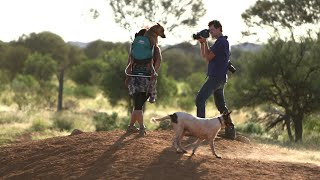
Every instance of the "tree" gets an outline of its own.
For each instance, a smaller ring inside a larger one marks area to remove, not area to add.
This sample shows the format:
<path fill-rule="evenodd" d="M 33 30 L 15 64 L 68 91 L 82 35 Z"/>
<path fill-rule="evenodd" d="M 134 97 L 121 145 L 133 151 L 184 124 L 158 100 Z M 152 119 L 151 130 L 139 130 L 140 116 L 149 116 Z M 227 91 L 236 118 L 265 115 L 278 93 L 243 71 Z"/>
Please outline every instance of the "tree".
<path fill-rule="evenodd" d="M 22 73 L 23 67 L 26 60 L 29 54 L 30 53 L 28 49 L 20 45 L 10 45 L 4 55 L 4 57 L 0 65 L 0 69 L 3 69 L 7 71 L 9 76 L 10 80 L 13 80 L 17 74 L 18 74 Z"/>
<path fill-rule="evenodd" d="M 200 17 L 202 17 L 206 12 L 202 1 L 194 0 L 186 0 L 182 1 L 178 0 L 161 0 L 157 1 L 147 0 L 121 0 L 117 1 L 108 1 L 113 10 L 114 14 L 115 21 L 132 34 L 132 40 L 134 33 L 133 31 L 137 31 L 146 25 L 154 24 L 158 22 L 162 24 L 166 29 L 166 30 L 172 34 L 186 29 L 196 25 Z"/>
<path fill-rule="evenodd" d="M 163 55 L 164 62 L 168 64 L 168 74 L 175 78 L 177 80 L 184 80 L 189 74 L 193 73 L 193 69 L 195 61 L 190 55 L 191 54 L 183 53 L 183 52 L 176 49 L 171 49 L 173 50 L 168 51 L 164 54 Z M 181 69 L 176 67 L 183 67 L 183 72 Z"/>
<path fill-rule="evenodd" d="M 19 110 L 22 110 L 22 108 L 32 103 L 36 98 L 37 91 L 40 87 L 38 83 L 35 79 L 35 78 L 29 75 L 26 76 L 18 74 L 13 80 L 11 84 L 11 87 L 14 93 L 13 99 L 18 105 Z"/>
<path fill-rule="evenodd" d="M 313 94 L 317 94 L 318 89 L 311 82 L 310 76 L 314 76 L 319 71 L 315 61 L 318 57 L 317 52 L 311 52 L 314 48 L 318 46 L 319 38 L 319 33 L 315 32 L 312 37 L 312 27 L 318 30 L 320 13 L 320 1 L 316 0 L 275 0 L 271 1 L 265 0 L 258 0 L 256 4 L 245 11 L 242 16 L 249 29 L 248 31 L 243 33 L 245 35 L 255 34 L 254 29 L 258 29 L 256 27 L 273 29 L 273 35 L 270 37 L 278 37 L 268 42 L 267 49 L 271 49 L 275 52 L 273 56 L 269 55 L 269 61 L 281 61 L 283 66 L 279 66 L 275 62 L 271 67 L 265 64 L 266 67 L 272 68 L 270 75 L 274 75 L 271 82 L 280 79 L 283 84 L 278 85 L 278 81 L 269 84 L 267 83 L 268 78 L 261 84 L 262 88 L 267 84 L 272 87 L 267 88 L 270 92 L 263 90 L 256 89 L 256 92 L 266 93 L 274 104 L 284 108 L 285 113 L 279 113 L 279 110 L 270 112 L 271 116 L 277 114 L 277 119 L 273 123 L 269 124 L 270 128 L 281 122 L 285 121 L 289 136 L 291 140 L 293 139 L 290 128 L 290 122 L 293 121 L 295 129 L 295 140 L 299 142 L 302 138 L 302 120 L 304 115 L 314 111 L 317 108 L 310 102 L 308 106 L 304 104 L 311 99 L 316 99 Z M 301 37 L 306 37 L 300 42 L 296 40 L 297 30 L 304 29 L 305 34 Z M 251 71 L 251 68 L 256 68 L 252 61 L 244 71 Z M 252 95 L 252 100 L 257 101 L 262 98 Z M 289 38 L 282 31 L 289 31 Z M 282 41 L 279 39 L 289 39 L 289 40 Z M 272 90 L 277 90 L 280 92 L 276 93 Z M 313 58 L 308 55 L 313 53 Z M 290 69 L 297 72 L 291 73 Z M 310 89 L 304 89 L 299 87 L 304 87 Z M 315 63 L 312 66 L 309 62 Z M 302 95 L 304 92 L 307 97 Z M 273 68 L 277 70 L 274 73 Z M 257 74 L 251 74 L 253 77 Z M 270 47 L 275 44 L 274 48 Z M 297 77 L 299 75 L 302 77 Z"/>
<path fill-rule="evenodd" d="M 103 56 L 106 50 L 110 50 L 115 47 L 117 45 L 111 42 L 107 42 L 100 40 L 95 40 L 97 41 L 90 42 L 86 47 L 84 50 L 85 55 L 90 59 L 96 59 Z"/>
<path fill-rule="evenodd" d="M 33 76 L 38 82 L 41 88 L 39 88 L 37 93 L 38 97 L 38 101 L 37 105 L 47 105 L 51 106 L 54 102 L 54 98 L 53 95 L 56 88 L 56 87 L 51 80 L 52 80 L 53 75 L 56 73 L 57 69 L 57 62 L 50 57 L 52 56 L 47 55 L 43 55 L 36 52 L 36 53 L 31 54 L 27 59 L 24 64 L 24 68 L 23 72 L 24 74 Z"/>
<path fill-rule="evenodd" d="M 19 38 L 18 44 L 22 44 L 32 50 L 32 52 L 37 52 L 44 55 L 49 55 L 56 61 L 57 65 L 57 70 L 56 74 L 58 81 L 59 86 L 58 87 L 58 98 L 57 111 L 62 111 L 63 94 L 63 90 L 65 71 L 72 66 L 78 63 L 84 56 L 80 49 L 71 45 L 67 45 L 61 37 L 53 33 L 49 32 L 42 32 L 37 34 L 33 33 L 27 36 L 25 35 Z"/>
<path fill-rule="evenodd" d="M 102 78 L 104 73 L 107 69 L 108 64 L 102 60 L 100 59 L 96 59 L 98 60 L 88 60 L 84 61 L 78 65 L 73 68 L 71 73 L 71 77 L 77 84 L 81 85 L 98 86 L 101 84 Z"/>
<path fill-rule="evenodd" d="M 264 119 L 268 119 L 267 127 L 270 129 L 281 123 L 287 128 L 289 138 L 293 141 L 293 136 L 291 130 L 291 122 L 293 122 L 295 137 L 295 141 L 301 141 L 303 132 L 302 123 L 305 116 L 320 109 L 320 84 L 318 83 L 320 79 L 320 64 L 317 62 L 320 57 L 320 37 L 315 40 L 311 38 L 303 38 L 299 44 L 293 41 L 285 41 L 278 39 L 271 39 L 262 51 L 254 55 L 248 56 L 246 60 L 241 59 L 240 69 L 242 69 L 242 73 L 237 76 L 233 84 L 233 89 L 237 91 L 232 98 L 234 107 L 252 106 L 266 104 L 272 107 L 272 111 L 268 111 Z"/>
<path fill-rule="evenodd" d="M 242 33 L 246 35 L 255 34 L 252 32 L 255 27 L 259 27 L 264 28 L 266 27 L 274 29 L 276 33 L 281 29 L 289 29 L 292 36 L 295 27 L 300 27 L 306 25 L 313 27 L 309 25 L 319 24 L 315 26 L 317 27 L 319 25 L 320 13 L 320 1 L 318 0 L 264 0 L 258 0 L 254 5 L 245 11 L 242 15 L 242 17 L 249 29 L 248 31 Z"/>

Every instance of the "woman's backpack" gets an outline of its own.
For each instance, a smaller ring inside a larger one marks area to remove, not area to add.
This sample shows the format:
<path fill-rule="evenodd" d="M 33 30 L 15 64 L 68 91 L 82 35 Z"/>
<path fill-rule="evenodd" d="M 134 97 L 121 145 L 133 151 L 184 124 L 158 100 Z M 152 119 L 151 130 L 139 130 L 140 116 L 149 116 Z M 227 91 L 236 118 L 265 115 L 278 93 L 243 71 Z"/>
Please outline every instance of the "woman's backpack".
<path fill-rule="evenodd" d="M 131 47 L 131 55 L 133 63 L 132 69 L 132 73 L 133 75 L 150 76 L 151 74 L 151 65 L 153 68 L 153 63 L 152 63 L 154 51 L 154 46 L 151 46 L 149 38 L 145 36 L 137 36 L 134 40 Z"/>

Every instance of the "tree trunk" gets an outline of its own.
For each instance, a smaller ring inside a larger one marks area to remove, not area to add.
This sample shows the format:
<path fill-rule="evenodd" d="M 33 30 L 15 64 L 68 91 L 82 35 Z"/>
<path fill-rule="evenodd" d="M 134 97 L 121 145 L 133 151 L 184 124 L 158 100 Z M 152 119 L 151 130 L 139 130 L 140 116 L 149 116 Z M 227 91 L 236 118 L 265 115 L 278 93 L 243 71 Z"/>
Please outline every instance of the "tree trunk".
<path fill-rule="evenodd" d="M 288 119 L 285 119 L 286 126 L 288 135 L 291 142 L 293 142 L 294 139 L 292 133 L 291 127 L 290 118 L 286 118 Z"/>
<path fill-rule="evenodd" d="M 61 111 L 62 109 L 63 97 L 63 93 L 64 77 L 64 70 L 63 68 L 60 72 L 59 76 L 58 77 L 59 84 L 58 91 L 58 99 L 57 112 Z"/>
<path fill-rule="evenodd" d="M 302 135 L 303 131 L 302 125 L 303 115 L 300 114 L 295 116 L 294 115 L 293 119 L 295 131 L 295 142 L 299 142 L 300 141 L 301 143 L 302 139 Z"/>

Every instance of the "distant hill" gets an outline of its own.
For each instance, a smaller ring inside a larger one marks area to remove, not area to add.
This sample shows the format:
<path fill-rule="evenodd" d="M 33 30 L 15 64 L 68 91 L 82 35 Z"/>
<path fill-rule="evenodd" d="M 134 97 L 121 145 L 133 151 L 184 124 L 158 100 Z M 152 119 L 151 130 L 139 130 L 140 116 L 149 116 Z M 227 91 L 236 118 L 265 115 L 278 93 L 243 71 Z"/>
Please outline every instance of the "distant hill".
<path fill-rule="evenodd" d="M 162 51 L 164 51 L 172 49 L 179 49 L 185 52 L 192 53 L 199 53 L 199 46 L 197 45 L 193 45 L 189 43 L 183 42 L 185 43 L 175 44 L 177 45 L 166 46 L 162 47 Z M 243 43 L 231 46 L 231 49 L 239 49 L 245 51 L 255 51 L 259 50 L 262 46 L 262 45 L 251 43 L 245 42 L 247 43 Z M 90 43 L 86 43 L 77 41 L 70 41 L 67 43 L 81 48 L 85 48 Z"/>
<path fill-rule="evenodd" d="M 76 41 L 70 41 L 66 43 L 82 48 L 85 48 L 89 43 L 80 42 Z"/>
<path fill-rule="evenodd" d="M 247 43 L 243 43 L 231 46 L 231 50 L 234 49 L 239 49 L 243 51 L 249 51 L 253 52 L 261 49 L 262 45 L 251 43 L 245 42 Z"/>

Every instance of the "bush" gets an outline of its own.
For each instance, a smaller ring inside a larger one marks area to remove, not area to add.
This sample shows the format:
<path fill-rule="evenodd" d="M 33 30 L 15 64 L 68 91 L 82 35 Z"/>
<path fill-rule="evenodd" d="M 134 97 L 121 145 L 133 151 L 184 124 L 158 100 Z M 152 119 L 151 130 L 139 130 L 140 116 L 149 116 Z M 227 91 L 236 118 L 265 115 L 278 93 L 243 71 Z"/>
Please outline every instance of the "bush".
<path fill-rule="evenodd" d="M 49 123 L 42 119 L 36 119 L 32 122 L 31 129 L 33 131 L 35 131 L 40 132 L 45 130 L 50 127 Z"/>
<path fill-rule="evenodd" d="M 124 119 L 118 119 L 118 114 L 115 112 L 114 112 L 110 115 L 106 113 L 102 112 L 101 112 L 94 115 L 93 120 L 95 124 L 96 128 L 96 131 L 108 131 L 113 130 L 118 128 L 122 129 L 126 127 Z"/>
<path fill-rule="evenodd" d="M 245 133 L 252 134 L 256 134 L 261 135 L 263 132 L 263 130 L 260 124 L 253 122 L 246 122 L 245 124 L 241 126 L 240 124 L 237 128 L 237 130 L 238 130 Z"/>
<path fill-rule="evenodd" d="M 72 117 L 70 116 L 64 115 L 59 113 L 55 115 L 54 114 L 53 121 L 53 127 L 54 127 L 60 130 L 61 131 L 65 130 L 69 131 L 74 128 L 74 123 Z"/>
<path fill-rule="evenodd" d="M 0 124 L 4 124 L 17 123 L 22 123 L 24 121 L 23 116 L 18 113 L 17 115 L 17 113 L 9 112 L 1 112 L 0 115 Z"/>
<path fill-rule="evenodd" d="M 93 86 L 89 86 L 79 85 L 78 86 L 74 88 L 74 94 L 76 97 L 83 98 L 95 98 L 97 93 L 96 87 L 95 89 Z"/>
<path fill-rule="evenodd" d="M 177 100 L 179 101 L 177 102 L 179 107 L 184 110 L 187 111 L 191 111 L 195 106 L 195 102 L 194 97 L 190 96 L 183 96 L 185 97 L 181 97 Z"/>

